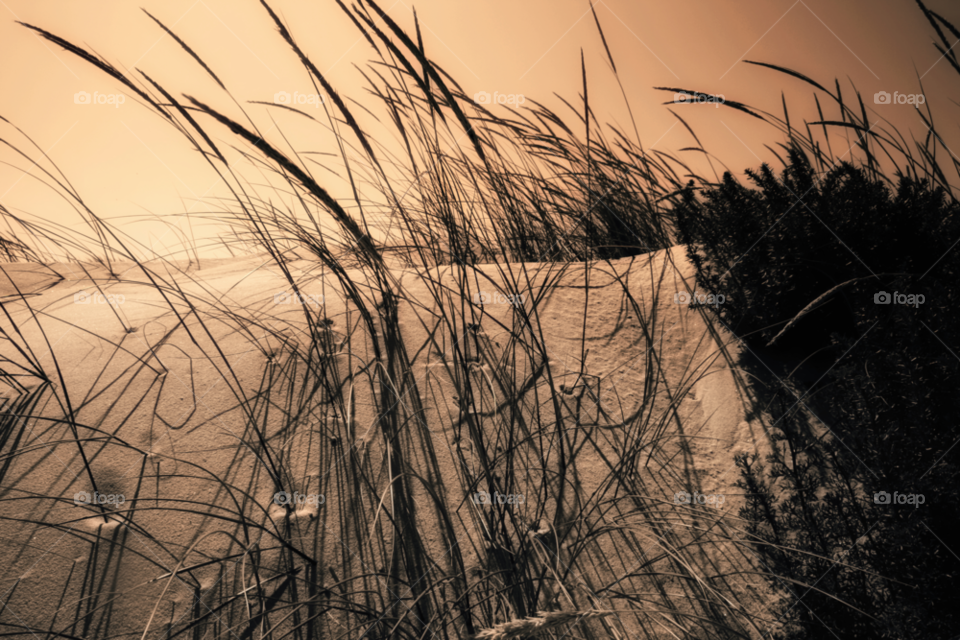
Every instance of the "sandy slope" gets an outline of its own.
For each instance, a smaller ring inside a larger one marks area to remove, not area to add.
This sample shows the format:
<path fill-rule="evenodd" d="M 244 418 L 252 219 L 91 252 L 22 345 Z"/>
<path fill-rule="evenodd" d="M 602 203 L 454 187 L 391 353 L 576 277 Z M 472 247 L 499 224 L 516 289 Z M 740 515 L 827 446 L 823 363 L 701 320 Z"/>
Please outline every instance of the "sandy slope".
<path fill-rule="evenodd" d="M 261 255 L 173 268 L 153 263 L 154 282 L 135 265 L 113 265 L 122 281 L 110 281 L 106 269 L 71 265 L 5 265 L 0 278 L 0 300 L 20 334 L 2 321 L 19 346 L 29 345 L 59 390 L 66 386 L 101 494 L 121 494 L 132 511 L 119 510 L 123 526 L 102 526 L 94 508 L 73 503 L 76 492 L 92 490 L 55 393 L 39 390 L 34 411 L 54 420 L 11 418 L 14 427 L 5 427 L 0 490 L 0 591 L 8 593 L 0 623 L 58 629 L 80 637 L 142 631 L 156 604 L 155 631 L 190 612 L 194 581 L 203 604 L 224 597 L 225 571 L 245 584 L 266 581 L 270 589 L 284 582 L 271 568 L 271 533 L 289 524 L 306 549 L 337 567 L 347 563 L 358 572 L 384 572 L 390 544 L 377 511 L 390 508 L 390 468 L 376 408 L 383 405 L 372 344 L 355 307 L 344 300 L 342 284 L 307 259 L 291 263 L 308 306 L 331 320 L 325 383 L 310 389 L 311 372 L 289 353 L 308 344 L 302 306 L 284 297 L 291 293 L 279 269 Z M 747 421 L 736 376 L 718 347 L 731 337 L 709 330 L 701 312 L 675 302 L 674 293 L 692 286 L 692 270 L 679 247 L 656 255 L 597 264 L 591 271 L 588 300 L 582 265 L 526 265 L 522 294 L 541 297 L 534 324 L 545 343 L 554 389 L 580 378 L 582 334 L 587 336 L 584 368 L 592 383 L 582 398 L 555 396 L 542 381 L 514 415 L 542 416 L 507 428 L 499 388 L 534 375 L 539 362 L 517 357 L 512 305 L 493 303 L 472 318 L 481 331 L 458 338 L 480 359 L 472 369 L 475 414 L 460 411 L 464 382 L 451 365 L 453 336 L 438 328 L 435 295 L 414 269 L 394 269 L 393 276 L 403 291 L 399 323 L 425 405 L 419 413 L 402 398 L 404 415 L 418 415 L 402 429 L 401 444 L 407 466 L 423 473 L 409 483 L 431 559 L 445 567 L 452 552 L 475 564 L 482 520 L 472 516 L 471 492 L 483 487 L 477 456 L 502 454 L 510 428 L 534 440 L 556 420 L 541 414 L 558 397 L 562 412 L 600 443 L 578 458 L 578 478 L 584 496 L 604 489 L 605 457 L 617 458 L 627 437 L 650 442 L 635 465 L 652 498 L 670 506 L 677 491 L 724 495 L 724 504 L 712 513 L 702 507 L 695 518 L 705 521 L 738 508 L 734 452 L 767 450 L 762 426 Z M 558 461 L 539 450 L 514 486 L 528 489 L 527 505 L 516 510 L 536 531 L 564 525 L 548 477 Z M 324 494 L 318 517 L 283 520 L 284 509 L 271 503 L 277 486 L 266 470 L 272 464 L 283 469 L 284 486 L 304 494 Z M 189 580 L 170 579 L 168 572 L 238 551 L 259 548 L 259 573 L 249 556 L 194 569 Z M 661 361 L 653 406 L 643 407 L 651 343 Z M 493 265 L 468 274 L 478 289 L 493 295 L 501 278 Z M 640 410 L 654 414 L 649 433 L 627 435 L 624 424 Z M 431 531 L 428 523 L 453 516 L 456 542 Z M 623 290 L 634 295 L 654 327 L 645 335 Z M 489 450 L 478 451 L 469 415 L 489 434 Z M 269 462 L 250 424 L 260 424 L 271 445 Z M 9 342 L 0 347 L 3 357 L 23 365 L 25 359 Z M 451 288 L 459 275 L 447 267 L 432 273 Z M 5 391 L 6 412 L 30 395 Z M 329 395 L 346 394 L 349 415 L 341 415 Z M 264 525 L 263 529 L 239 526 L 237 513 Z M 293 405 L 303 409 L 294 419 L 280 409 Z M 363 291 L 362 274 L 350 271 L 350 280 Z M 85 612 L 88 627 L 67 625 Z M 710 561 L 738 563 L 723 551 Z M 352 468 L 369 468 L 369 477 L 353 476 Z M 351 375 L 353 385 L 336 386 Z M 516 379 L 499 380 L 508 370 Z"/>

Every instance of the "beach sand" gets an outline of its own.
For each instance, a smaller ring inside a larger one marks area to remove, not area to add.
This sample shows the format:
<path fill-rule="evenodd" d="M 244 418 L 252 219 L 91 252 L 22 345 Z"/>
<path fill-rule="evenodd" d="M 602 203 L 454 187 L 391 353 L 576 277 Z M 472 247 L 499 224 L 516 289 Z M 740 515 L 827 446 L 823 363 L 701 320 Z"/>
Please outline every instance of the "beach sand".
<path fill-rule="evenodd" d="M 321 607 L 325 589 L 396 591 L 395 614 L 418 615 L 415 567 L 404 554 L 415 544 L 429 583 L 463 563 L 478 582 L 495 571 L 488 517 L 472 497 L 492 486 L 510 486 L 524 501 L 505 507 L 557 556 L 553 568 L 595 566 L 595 572 L 543 583 L 561 608 L 636 568 L 643 558 L 625 557 L 612 536 L 581 545 L 560 544 L 559 539 L 576 540 L 600 526 L 634 526 L 650 561 L 679 545 L 719 576 L 753 569 L 738 545 L 715 542 L 734 529 L 742 501 L 733 454 L 770 450 L 763 425 L 747 418 L 749 402 L 736 365 L 737 342 L 710 320 L 711 311 L 676 303 L 674 294 L 693 288 L 693 270 L 680 246 L 656 254 L 592 264 L 587 289 L 583 264 L 486 265 L 472 270 L 395 268 L 390 273 L 399 296 L 398 322 L 411 379 L 393 380 L 360 311 L 343 293 L 351 285 L 380 313 L 383 299 L 360 270 L 347 271 L 343 282 L 308 259 L 288 263 L 303 296 L 297 301 L 280 269 L 265 255 L 174 265 L 149 262 L 150 276 L 138 265 L 4 264 L 0 287 L 9 339 L 0 348 L 9 372 L 35 358 L 52 382 L 23 375 L 23 389 L 7 388 L 0 482 L 0 573 L 7 606 L 0 615 L 3 625 L 57 630 L 76 637 L 147 633 L 153 638 L 209 612 L 202 625 L 227 624 L 217 603 L 244 603 L 244 590 L 287 598 L 304 588 Z M 744 599 L 732 607 L 759 611 L 767 597 L 759 580 L 737 575 L 699 586 L 681 576 L 670 584 L 680 593 L 730 588 Z M 75 495 L 95 491 L 80 457 L 75 428 L 101 495 L 124 497 L 103 516 L 95 506 L 75 504 Z M 609 507 L 628 498 L 615 487 L 619 475 L 646 489 L 630 520 L 618 520 Z M 565 463 L 556 446 L 561 432 L 577 458 L 564 487 L 555 481 Z M 338 609 L 316 623 L 352 638 L 350 615 Z M 724 496 L 720 506 L 675 505 L 676 493 Z M 274 503 L 277 487 L 307 497 L 298 511 Z M 402 511 L 420 540 L 395 535 L 389 517 Z M 487 298 L 482 307 L 461 299 L 464 279 Z M 532 336 L 544 346 L 542 354 L 520 349 Z M 328 321 L 310 330 L 303 308 Z M 473 364 L 456 367 L 454 342 Z M 286 612 L 272 615 L 270 624 L 291 625 Z M 503 270 L 512 271 L 520 285 L 504 284 Z M 310 331 L 324 333 L 317 351 Z M 529 320 L 511 302 L 518 295 Z M 482 469 L 504 470 L 491 479 Z M 693 546 L 698 535 L 713 540 Z"/>

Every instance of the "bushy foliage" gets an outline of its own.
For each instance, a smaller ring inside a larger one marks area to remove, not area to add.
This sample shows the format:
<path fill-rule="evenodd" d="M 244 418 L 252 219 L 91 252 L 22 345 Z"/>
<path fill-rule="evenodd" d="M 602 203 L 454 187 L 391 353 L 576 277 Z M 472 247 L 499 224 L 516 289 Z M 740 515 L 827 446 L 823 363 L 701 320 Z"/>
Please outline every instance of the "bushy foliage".
<path fill-rule="evenodd" d="M 791 379 L 772 404 L 774 453 L 765 464 L 744 455 L 737 459 L 748 500 L 741 514 L 749 520 L 760 567 L 771 575 L 771 583 L 785 594 L 776 637 L 786 640 L 825 637 L 824 627 L 841 638 L 949 638 L 960 629 L 960 614 L 954 605 L 960 568 L 960 510 L 957 503 L 960 397 L 955 390 L 960 370 L 960 324 L 957 317 L 960 225 L 960 204 L 924 181 L 901 177 L 894 192 L 853 165 L 839 163 L 823 176 L 816 175 L 803 153 L 794 148 L 780 178 L 766 166 L 748 174 L 756 188 L 742 186 L 729 175 L 700 202 L 688 188 L 678 215 L 680 229 L 698 272 L 698 285 L 727 298 L 719 317 L 762 358 L 772 340 L 801 359 L 821 348 L 831 355 L 818 385 L 804 387 Z M 922 505 L 876 503 L 875 492 L 923 495 Z"/>
<path fill-rule="evenodd" d="M 738 334 L 756 342 L 771 340 L 808 305 L 828 293 L 823 302 L 799 321 L 804 331 L 785 336 L 780 342 L 823 346 L 834 331 L 852 335 L 856 321 L 873 314 L 873 294 L 885 291 L 915 293 L 907 284 L 922 283 L 929 289 L 932 279 L 922 277 L 957 239 L 957 206 L 947 204 L 943 189 L 931 189 L 927 182 L 902 178 L 894 195 L 885 185 L 849 163 L 837 163 L 824 177 L 816 174 L 805 153 L 796 144 L 790 148 L 787 165 L 778 178 L 766 163 L 758 171 L 746 170 L 754 188 L 742 185 L 726 172 L 720 185 L 705 192 L 702 202 L 688 186 L 677 209 L 678 230 L 698 271 L 698 282 L 713 292 L 723 292 L 728 303 L 720 308 L 720 318 Z M 936 265 L 941 274 L 957 265 L 956 260 Z"/>

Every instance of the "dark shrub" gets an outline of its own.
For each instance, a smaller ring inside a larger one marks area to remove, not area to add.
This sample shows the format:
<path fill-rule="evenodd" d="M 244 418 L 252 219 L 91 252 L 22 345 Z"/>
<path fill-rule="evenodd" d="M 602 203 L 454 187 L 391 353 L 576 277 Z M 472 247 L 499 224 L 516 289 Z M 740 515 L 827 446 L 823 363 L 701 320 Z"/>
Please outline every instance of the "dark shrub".
<path fill-rule="evenodd" d="M 699 285 L 726 296 L 726 304 L 719 308 L 721 319 L 740 336 L 755 344 L 767 343 L 807 306 L 828 293 L 820 305 L 796 323 L 803 331 L 789 332 L 777 341 L 782 345 L 824 346 L 833 332 L 853 335 L 856 323 L 875 314 L 873 295 L 881 291 L 919 293 L 908 287 L 920 284 L 922 275 L 957 241 L 956 206 L 947 206 L 942 189 L 930 189 L 928 184 L 903 177 L 893 197 L 884 183 L 868 178 L 864 171 L 847 163 L 838 164 L 824 176 L 817 176 L 803 151 L 793 145 L 788 155 L 789 162 L 779 179 L 767 165 L 746 172 L 756 189 L 741 185 L 727 172 L 718 188 L 706 191 L 702 203 L 688 186 L 676 211 L 680 240 L 688 245 L 688 255 L 697 268 Z M 933 282 L 926 278 L 925 289 Z"/>
<path fill-rule="evenodd" d="M 900 177 L 895 193 L 851 164 L 838 164 L 824 176 L 816 175 L 803 153 L 794 148 L 779 179 L 767 166 L 748 174 L 756 188 L 741 186 L 729 174 L 700 201 L 688 187 L 678 211 L 678 227 L 698 272 L 698 286 L 727 298 L 717 311 L 722 321 L 747 342 L 752 357 L 763 363 L 771 339 L 801 360 L 818 349 L 829 355 L 814 388 L 792 380 L 767 400 L 777 427 L 771 431 L 776 450 L 764 466 L 752 458 L 738 458 L 748 502 L 742 513 L 755 540 L 759 568 L 770 572 L 772 585 L 786 595 L 775 637 L 789 639 L 832 637 L 824 628 L 841 638 L 953 638 L 960 630 L 957 590 L 960 579 L 960 510 L 956 488 L 960 479 L 960 392 L 960 324 L 958 320 L 960 260 L 960 205 L 927 182 Z M 924 495 L 923 505 L 875 503 L 874 492 Z M 792 325 L 790 321 L 821 296 L 824 302 Z M 924 296 L 908 306 L 901 295 Z"/>

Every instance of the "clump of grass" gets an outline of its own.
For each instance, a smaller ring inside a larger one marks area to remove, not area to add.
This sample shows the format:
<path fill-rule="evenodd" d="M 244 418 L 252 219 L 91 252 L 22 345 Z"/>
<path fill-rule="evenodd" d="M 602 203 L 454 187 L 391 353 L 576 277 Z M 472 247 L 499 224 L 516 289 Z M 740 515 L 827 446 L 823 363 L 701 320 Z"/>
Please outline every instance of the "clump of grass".
<path fill-rule="evenodd" d="M 566 625 L 584 620 L 612 615 L 615 611 L 584 610 L 586 611 L 569 611 L 541 612 L 536 616 L 518 620 L 513 620 L 499 624 L 492 628 L 483 630 L 472 636 L 472 640 L 521 640 L 527 638 L 534 638 L 542 634 Z"/>

